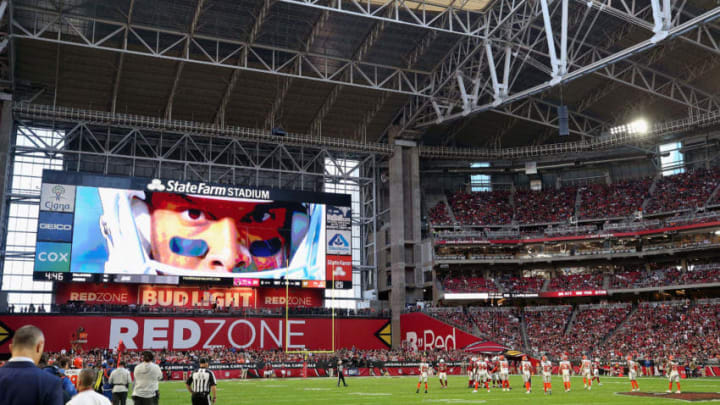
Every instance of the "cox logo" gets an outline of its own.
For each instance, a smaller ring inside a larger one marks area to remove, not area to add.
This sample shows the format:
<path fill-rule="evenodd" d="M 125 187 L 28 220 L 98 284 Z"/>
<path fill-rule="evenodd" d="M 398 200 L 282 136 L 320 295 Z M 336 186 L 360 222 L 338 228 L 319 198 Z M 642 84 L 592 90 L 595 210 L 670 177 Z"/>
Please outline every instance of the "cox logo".
<path fill-rule="evenodd" d="M 45 223 L 41 223 L 39 227 L 41 228 L 39 229 L 53 230 L 70 231 L 72 228 L 72 226 L 68 224 L 63 224 Z"/>
<path fill-rule="evenodd" d="M 38 261 L 45 262 L 68 262 L 68 253 L 48 252 L 42 252 L 38 254 Z"/>

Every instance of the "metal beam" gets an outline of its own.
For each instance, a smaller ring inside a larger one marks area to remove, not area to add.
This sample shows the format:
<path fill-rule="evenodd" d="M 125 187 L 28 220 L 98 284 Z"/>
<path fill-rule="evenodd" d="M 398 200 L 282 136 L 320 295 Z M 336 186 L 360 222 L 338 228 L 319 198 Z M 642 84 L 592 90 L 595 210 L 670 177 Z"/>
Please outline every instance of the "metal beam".
<path fill-rule="evenodd" d="M 118 56 L 118 61 L 116 65 L 116 73 L 113 86 L 113 91 L 110 111 L 114 113 L 116 110 L 121 78 L 124 62 L 125 54 L 121 52 Z M 129 10 L 128 10 L 126 18 L 128 27 L 131 23 L 135 0 L 130 0 Z M 125 48 L 127 44 L 129 29 L 125 29 L 123 36 L 123 41 Z"/>
<path fill-rule="evenodd" d="M 686 84 L 675 78 L 626 59 L 632 56 L 655 47 L 658 43 L 651 38 L 614 53 L 603 51 L 596 47 L 588 47 L 587 51 L 580 55 L 575 62 L 576 68 L 561 78 L 561 83 L 567 83 L 591 73 L 596 73 L 612 80 L 617 80 L 641 90 L 654 92 L 658 96 L 689 104 L 701 111 L 711 111 L 718 106 L 717 96 L 702 91 Z M 668 30 L 667 39 L 677 37 L 702 25 L 720 18 L 720 6 Z M 515 93 L 509 96 L 504 100 L 505 104 L 525 99 L 530 96 L 538 94 L 552 87 L 553 83 L 549 81 Z M 484 104 L 473 107 L 472 112 L 478 112 L 487 111 L 498 106 L 491 101 Z M 466 114 L 461 111 L 444 114 L 439 119 L 441 121 L 460 118 Z M 425 126 L 431 125 L 439 120 L 427 121 L 418 125 Z M 454 109 L 452 105 L 447 110 Z"/>
<path fill-rule="evenodd" d="M 11 38 L 19 38 L 157 58 L 161 59 L 241 70 L 321 82 L 423 97 L 428 97 L 433 89 L 429 72 L 390 65 L 379 64 L 279 47 L 246 42 L 197 33 L 192 38 L 185 32 L 133 23 L 128 28 L 126 22 L 79 16 L 68 17 L 51 10 L 22 6 L 23 14 L 27 19 L 13 19 L 14 32 Z M 189 41 L 193 44 L 191 52 L 174 54 Z M 130 31 L 128 45 L 123 45 L 122 36 L 125 29 Z M 235 56 L 244 52 L 249 56 L 238 65 Z M 112 31 L 102 39 L 97 37 L 97 31 Z M 48 21 L 47 25 L 35 24 L 34 21 Z M 84 29 L 77 28 L 78 20 L 84 24 Z M 172 44 L 163 48 L 161 44 Z M 345 75 L 344 71 L 350 71 L 350 75 Z"/>
<path fill-rule="evenodd" d="M 295 77 L 286 77 L 277 92 L 272 105 L 264 121 L 264 128 L 271 128 L 276 125 L 276 120 L 281 110 L 286 97 L 289 90 L 294 81 Z M 324 27 L 328 20 L 330 15 L 330 10 L 323 10 L 318 18 L 313 25 L 308 38 L 303 42 L 305 54 L 309 52 L 317 37 Z M 293 69 L 296 73 L 300 69 L 300 65 L 295 65 Z"/>
<path fill-rule="evenodd" d="M 198 0 L 188 31 L 188 35 L 183 46 L 182 55 L 189 58 L 190 45 L 193 39 L 205 1 L 206 0 Z M 167 101 L 164 116 L 170 119 L 172 118 L 172 109 L 174 100 L 179 84 L 184 67 L 186 61 L 180 61 L 177 65 L 173 83 Z M 125 30 L 125 38 L 127 38 L 127 33 L 128 29 Z"/>
<path fill-rule="evenodd" d="M 240 77 L 241 71 L 239 70 L 234 70 L 231 74 L 228 84 L 222 96 L 220 104 L 216 110 L 216 114 L 212 122 L 218 122 L 223 126 L 226 109 L 235 88 Z M 251 28 L 246 39 L 246 43 L 253 43 L 255 42 L 266 19 L 269 14 L 270 10 L 277 0 L 264 0 L 263 3 Z M 238 60 L 238 65 L 240 65 L 247 60 L 247 48 L 244 48 Z"/>
<path fill-rule="evenodd" d="M 280 0 L 287 3 L 309 7 L 371 19 L 384 23 L 395 23 L 435 31 L 482 39 L 483 33 L 490 25 L 490 21 L 485 18 L 484 10 L 477 10 L 473 11 L 465 8 L 469 1 L 464 0 L 457 6 L 452 3 L 446 3 L 421 0 L 390 0 L 379 2 L 363 2 L 353 1 L 347 4 L 340 0 L 336 1 L 331 1 L 326 5 L 316 0 Z"/>
<path fill-rule="evenodd" d="M 310 126 L 309 133 L 318 135 L 322 133 L 322 122 L 334 105 L 343 87 L 339 85 L 335 85 L 330 92 L 312 120 Z M 378 40 L 385 28 L 387 23 L 384 19 L 375 22 L 364 39 L 353 53 L 352 60 L 362 61 Z M 387 8 L 384 14 L 388 16 L 392 14 L 393 8 Z M 346 71 L 342 74 L 346 77 L 350 74 L 350 71 Z"/>

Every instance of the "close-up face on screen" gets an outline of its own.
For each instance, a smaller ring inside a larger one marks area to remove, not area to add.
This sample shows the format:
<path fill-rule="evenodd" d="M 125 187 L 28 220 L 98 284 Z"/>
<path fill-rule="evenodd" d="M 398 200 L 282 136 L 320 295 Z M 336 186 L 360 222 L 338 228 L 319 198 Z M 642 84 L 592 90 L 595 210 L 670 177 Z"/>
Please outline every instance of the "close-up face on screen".
<path fill-rule="evenodd" d="M 149 209 L 151 254 L 153 259 L 164 264 L 184 269 L 216 272 L 239 273 L 279 269 L 287 266 L 308 231 L 309 217 L 306 206 L 298 203 L 260 202 L 244 202 L 159 192 L 149 194 L 146 202 Z"/>

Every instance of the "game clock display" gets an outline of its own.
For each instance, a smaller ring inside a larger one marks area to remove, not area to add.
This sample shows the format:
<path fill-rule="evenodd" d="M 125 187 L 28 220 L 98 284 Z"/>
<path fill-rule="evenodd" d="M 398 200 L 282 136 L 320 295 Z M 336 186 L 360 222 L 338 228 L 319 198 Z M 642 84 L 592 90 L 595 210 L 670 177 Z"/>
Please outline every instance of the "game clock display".
<path fill-rule="evenodd" d="M 169 179 L 101 176 L 92 174 L 44 170 L 41 190 L 34 269 L 36 279 L 59 281 L 108 281 L 132 283 L 206 283 L 240 286 L 286 286 L 312 288 L 352 288 L 351 212 L 349 195 L 246 187 Z"/>

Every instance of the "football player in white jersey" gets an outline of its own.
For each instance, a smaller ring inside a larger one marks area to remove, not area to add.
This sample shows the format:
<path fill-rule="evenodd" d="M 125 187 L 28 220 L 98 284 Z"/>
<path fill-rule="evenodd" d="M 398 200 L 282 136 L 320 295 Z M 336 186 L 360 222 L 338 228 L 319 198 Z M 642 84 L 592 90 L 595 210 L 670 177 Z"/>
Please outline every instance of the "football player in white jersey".
<path fill-rule="evenodd" d="M 427 362 L 425 357 L 422 357 L 421 361 L 419 365 L 419 381 L 417 385 L 416 393 L 419 393 L 420 388 L 422 382 L 424 382 L 425 388 L 425 393 L 428 394 L 428 378 L 429 366 Z"/>
<path fill-rule="evenodd" d="M 509 376 L 509 363 L 507 359 L 505 359 L 504 355 L 500 355 L 498 364 L 499 366 L 499 376 L 503 390 L 504 391 L 510 391 Z"/>
<path fill-rule="evenodd" d="M 582 359 L 580 372 L 583 377 L 584 389 L 591 390 L 592 380 L 592 363 L 590 359 L 588 359 L 586 355 L 582 355 Z"/>
<path fill-rule="evenodd" d="M 639 391 L 639 386 L 637 382 L 637 372 L 638 366 L 637 362 L 632 360 L 632 356 L 628 355 L 626 358 L 627 362 L 628 372 L 628 377 L 631 383 L 631 387 L 632 387 L 631 391 L 636 392 L 634 391 Z"/>
<path fill-rule="evenodd" d="M 559 371 L 562 376 L 565 392 L 569 392 L 571 388 L 570 378 L 570 374 L 572 369 L 572 366 L 568 359 L 567 355 L 563 355 L 560 363 L 559 364 Z"/>
<path fill-rule="evenodd" d="M 521 369 L 522 375 L 526 390 L 526 394 L 531 394 L 531 384 L 532 364 L 528 360 L 527 356 L 523 356 L 521 363 Z"/>
<path fill-rule="evenodd" d="M 490 392 L 488 382 L 489 378 L 488 371 L 488 365 L 487 358 L 483 359 L 479 358 L 476 363 L 476 370 L 474 390 L 473 393 L 477 392 L 479 384 L 483 384 L 488 392 Z"/>
<path fill-rule="evenodd" d="M 551 395 L 552 393 L 551 378 L 552 380 L 552 362 L 548 360 L 546 356 L 542 356 L 540 365 L 543 379 L 544 395 Z"/>
<path fill-rule="evenodd" d="M 676 381 L 677 389 L 676 393 L 681 393 L 680 382 L 680 377 L 679 370 L 680 366 L 678 362 L 674 360 L 674 356 L 670 355 L 668 359 L 665 369 L 668 376 L 669 382 L 669 387 L 667 391 L 668 393 L 672 393 L 672 383 Z"/>

